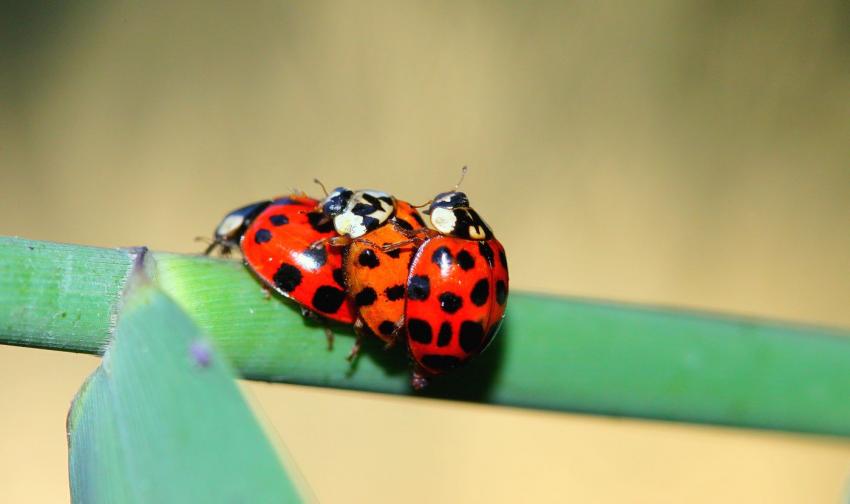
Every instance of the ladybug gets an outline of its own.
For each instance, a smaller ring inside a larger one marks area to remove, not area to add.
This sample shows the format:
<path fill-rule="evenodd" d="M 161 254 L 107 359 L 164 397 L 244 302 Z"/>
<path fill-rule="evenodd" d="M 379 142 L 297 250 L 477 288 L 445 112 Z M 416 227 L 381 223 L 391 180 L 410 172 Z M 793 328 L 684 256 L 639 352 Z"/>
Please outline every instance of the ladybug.
<path fill-rule="evenodd" d="M 470 205 L 467 195 L 456 190 L 439 194 L 433 199 L 427 211 L 434 229 L 415 251 L 407 276 L 404 321 L 410 355 L 415 364 L 412 379 L 413 388 L 422 389 L 427 383 L 428 377 L 438 375 L 461 366 L 488 346 L 498 331 L 504 316 L 508 294 L 508 267 L 504 248 L 494 236 L 491 229 Z"/>
<path fill-rule="evenodd" d="M 307 314 L 317 314 L 328 319 L 347 324 L 353 323 L 355 319 L 354 307 L 346 294 L 345 276 L 342 267 L 342 251 L 326 242 L 337 236 L 331 217 L 325 213 L 321 202 L 302 194 L 292 194 L 278 199 L 259 202 L 234 210 L 223 219 L 215 231 L 213 243 L 204 251 L 207 255 L 219 246 L 225 255 L 236 247 L 240 248 L 246 265 L 268 288 L 299 303 Z"/>
<path fill-rule="evenodd" d="M 352 191 L 342 187 L 334 190 L 326 198 L 322 206 L 324 212 L 331 217 L 339 237 L 328 239 L 333 245 L 344 248 L 343 262 L 349 296 L 357 312 L 357 319 L 354 326 L 359 338 L 372 333 L 389 345 L 395 344 L 396 335 L 400 332 L 404 308 L 405 282 L 413 249 L 403 249 L 398 247 L 385 251 L 383 246 L 400 242 L 413 242 L 408 238 L 427 228 L 417 210 L 407 202 L 396 199 L 387 193 L 371 190 Z M 357 354 L 358 345 L 354 346 L 351 357 Z"/>
<path fill-rule="evenodd" d="M 394 344 L 401 329 L 404 312 L 405 284 L 414 248 L 395 246 L 390 250 L 386 250 L 387 245 L 411 242 L 410 238 L 418 231 L 426 230 L 426 226 L 418 212 L 410 203 L 395 199 L 395 213 L 384 224 L 365 234 L 363 239 L 355 239 L 349 244 L 343 262 L 350 296 L 359 315 L 354 327 L 360 332 L 365 328 L 390 346 Z"/>

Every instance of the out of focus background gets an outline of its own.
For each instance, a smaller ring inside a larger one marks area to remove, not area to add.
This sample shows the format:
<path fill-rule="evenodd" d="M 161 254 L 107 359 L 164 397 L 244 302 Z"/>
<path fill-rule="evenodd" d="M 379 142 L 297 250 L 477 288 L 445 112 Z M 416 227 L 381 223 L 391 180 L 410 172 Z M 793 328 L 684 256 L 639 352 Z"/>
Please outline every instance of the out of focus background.
<path fill-rule="evenodd" d="M 850 326 L 850 6 L 845 2 L 728 1 L 566 2 L 180 2 L 111 2 L 2 2 L 0 10 L 0 234 L 103 246 L 147 245 L 155 249 L 196 253 L 222 215 L 237 206 L 300 188 L 317 195 L 314 176 L 331 185 L 380 188 L 417 204 L 455 184 L 463 164 L 471 166 L 463 188 L 509 250 L 513 289 L 674 306 L 832 326 Z M 268 426 L 289 449 L 321 502 L 334 502 L 839 502 L 850 487 L 850 442 L 829 438 L 516 410 L 247 382 L 245 387 Z M 64 419 L 73 394 L 98 361 L 93 357 L 0 346 L 0 502 L 67 502 L 68 497 Z"/>

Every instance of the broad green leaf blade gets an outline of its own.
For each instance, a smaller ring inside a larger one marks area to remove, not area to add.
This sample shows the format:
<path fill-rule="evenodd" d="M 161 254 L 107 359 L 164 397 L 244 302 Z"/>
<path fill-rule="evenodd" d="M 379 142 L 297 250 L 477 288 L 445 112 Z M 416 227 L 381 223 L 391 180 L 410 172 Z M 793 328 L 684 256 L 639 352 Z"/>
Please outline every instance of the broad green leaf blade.
<path fill-rule="evenodd" d="M 504 329 L 489 350 L 467 368 L 433 383 L 425 395 L 514 406 L 810 432 L 850 436 L 850 334 L 846 331 L 631 305 L 541 296 L 513 291 L 510 297 Z M 276 297 L 266 298 L 258 282 L 239 262 L 165 253 L 148 253 L 156 281 L 215 342 L 242 375 L 246 378 L 414 395 L 408 384 L 407 360 L 402 348 L 384 350 L 377 341 L 367 341 L 361 357 L 353 368 L 344 360 L 355 339 L 347 328 L 333 326 L 338 336 L 333 351 L 327 351 L 322 326 L 303 319 L 295 305 Z M 0 238 L 0 267 L 10 271 L 11 279 L 0 277 L 0 341 L 56 348 L 59 341 L 77 334 L 73 325 L 45 311 L 44 316 L 18 320 L 12 314 L 21 309 L 21 298 L 37 304 L 40 295 L 57 297 L 55 309 L 62 310 L 68 299 L 87 291 L 89 279 L 75 275 L 62 282 L 66 250 L 43 247 L 37 258 L 26 258 L 56 281 L 51 287 L 35 293 L 27 282 L 15 280 L 17 266 L 2 266 L 22 259 Z M 111 334 L 107 323 L 74 349 L 97 353 Z M 102 304 L 91 303 L 92 310 L 117 311 Z M 34 335 L 24 343 L 14 335 L 23 333 Z M 48 328 L 52 336 L 38 339 Z M 17 292 L 3 291 L 11 285 Z"/>
<path fill-rule="evenodd" d="M 292 476 L 288 475 L 235 385 L 229 365 L 214 351 L 211 343 L 169 298 L 149 285 L 133 290 L 121 316 L 115 337 L 100 366 L 86 383 L 72 406 L 68 419 L 70 480 L 73 501 L 83 503 L 222 502 L 297 502 L 301 500 Z"/>

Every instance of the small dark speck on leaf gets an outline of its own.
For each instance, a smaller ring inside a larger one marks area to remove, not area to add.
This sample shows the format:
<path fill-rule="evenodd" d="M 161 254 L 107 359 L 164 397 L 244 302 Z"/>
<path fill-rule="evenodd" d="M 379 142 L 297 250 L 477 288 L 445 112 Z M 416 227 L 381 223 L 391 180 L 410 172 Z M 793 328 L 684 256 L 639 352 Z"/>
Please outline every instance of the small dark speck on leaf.
<path fill-rule="evenodd" d="M 212 350 L 208 343 L 200 340 L 195 340 L 190 347 L 190 354 L 194 362 L 201 367 L 207 367 L 210 365 L 212 357 Z"/>
<path fill-rule="evenodd" d="M 67 316 L 67 312 L 62 312 L 60 316 L 62 317 L 60 318 L 66 318 Z"/>
<path fill-rule="evenodd" d="M 29 247 L 28 245 L 28 249 L 32 251 L 33 249 L 34 251 L 34 247 L 30 245 Z"/>

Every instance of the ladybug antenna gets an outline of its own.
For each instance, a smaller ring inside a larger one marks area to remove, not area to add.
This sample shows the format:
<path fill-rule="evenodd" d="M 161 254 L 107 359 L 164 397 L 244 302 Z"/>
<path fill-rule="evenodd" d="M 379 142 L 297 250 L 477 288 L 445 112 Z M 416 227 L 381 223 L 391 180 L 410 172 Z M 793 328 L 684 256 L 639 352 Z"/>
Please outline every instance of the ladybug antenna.
<path fill-rule="evenodd" d="M 329 193 L 324 185 L 318 178 L 314 178 L 314 182 L 320 186 L 323 191 L 325 195 L 325 197 L 327 197 Z"/>
<path fill-rule="evenodd" d="M 462 168 L 460 179 L 454 187 L 454 191 L 457 191 L 460 185 L 463 181 L 465 176 L 466 175 L 468 170 L 468 166 L 464 165 Z"/>
<path fill-rule="evenodd" d="M 412 208 L 416 208 L 416 209 L 425 207 L 430 205 L 433 201 L 433 199 L 431 199 L 420 205 L 412 205 L 411 204 Z"/>

